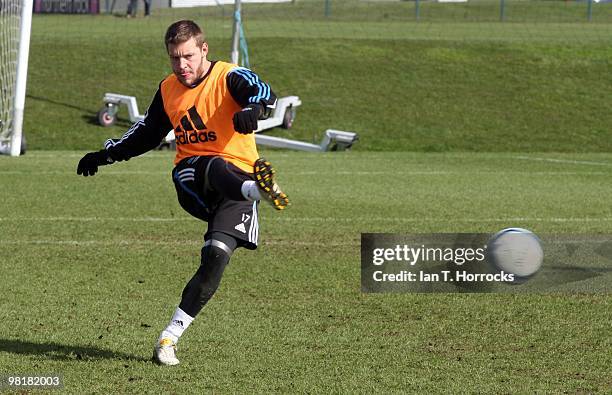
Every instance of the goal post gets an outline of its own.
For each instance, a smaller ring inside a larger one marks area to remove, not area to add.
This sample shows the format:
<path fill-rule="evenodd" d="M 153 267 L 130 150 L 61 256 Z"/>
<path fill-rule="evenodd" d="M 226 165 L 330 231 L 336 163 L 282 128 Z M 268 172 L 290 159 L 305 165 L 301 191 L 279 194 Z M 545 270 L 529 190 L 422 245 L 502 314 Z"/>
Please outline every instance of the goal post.
<path fill-rule="evenodd" d="M 3 0 L 0 12 L 0 27 L 3 37 L 0 58 L 0 71 L 2 75 L 2 84 L 0 93 L 2 106 L 0 117 L 0 153 L 18 156 L 23 152 L 23 119 L 25 103 L 27 74 L 31 28 L 33 5 L 33 0 Z"/>

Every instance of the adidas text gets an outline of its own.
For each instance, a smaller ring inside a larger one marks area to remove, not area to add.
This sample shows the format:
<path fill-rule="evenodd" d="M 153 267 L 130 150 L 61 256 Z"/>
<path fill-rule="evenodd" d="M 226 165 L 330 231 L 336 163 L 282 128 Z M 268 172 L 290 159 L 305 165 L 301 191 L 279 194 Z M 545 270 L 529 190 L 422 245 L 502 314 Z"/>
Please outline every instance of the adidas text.
<path fill-rule="evenodd" d="M 210 141 L 216 141 L 217 137 L 215 131 L 195 131 L 190 131 L 192 132 L 180 131 L 183 133 L 175 133 L 176 144 L 179 145 L 200 143 L 204 143 Z"/>

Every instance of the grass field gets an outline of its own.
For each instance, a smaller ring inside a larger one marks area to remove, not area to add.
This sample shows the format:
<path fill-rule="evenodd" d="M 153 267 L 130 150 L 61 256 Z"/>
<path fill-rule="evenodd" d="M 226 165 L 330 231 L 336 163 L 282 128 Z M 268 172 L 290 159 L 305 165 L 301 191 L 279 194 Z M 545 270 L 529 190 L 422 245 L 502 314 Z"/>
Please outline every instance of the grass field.
<path fill-rule="evenodd" d="M 75 170 L 81 151 L 36 151 L 15 159 L 0 156 L 0 176 L 5 187 L 0 190 L 0 269 L 3 275 L 0 303 L 0 373 L 62 373 L 67 393 L 267 393 L 274 392 L 425 393 L 609 393 L 611 389 L 610 294 L 495 295 L 491 294 L 361 294 L 359 283 L 359 241 L 361 232 L 493 232 L 507 226 L 523 226 L 540 233 L 611 233 L 612 154 L 528 154 L 365 152 L 310 154 L 273 151 L 264 153 L 278 166 L 280 180 L 291 195 L 293 206 L 280 214 L 267 207 L 261 207 L 261 246 L 256 252 L 238 251 L 226 273 L 219 291 L 178 344 L 182 364 L 175 368 L 158 367 L 149 361 L 152 345 L 178 302 L 183 285 L 197 267 L 204 224 L 188 217 L 177 205 L 169 174 L 172 155 L 162 151 L 103 169 L 93 178 L 77 178 Z"/>
<path fill-rule="evenodd" d="M 168 24 L 189 17 L 205 26 L 213 59 L 228 60 L 232 27 L 230 6 L 164 10 L 155 9 L 152 18 L 127 19 L 118 15 L 34 15 L 24 127 L 30 151 L 19 159 L 0 156 L 0 273 L 0 375 L 62 374 L 67 393 L 481 393 L 485 394 L 530 393 L 612 393 L 611 272 L 567 283 L 565 293 L 502 294 L 487 293 L 401 294 L 363 294 L 360 279 L 360 234 L 369 233 L 495 232 L 509 226 L 525 227 L 541 235 L 612 235 L 612 114 L 608 105 L 612 88 L 612 4 L 594 4 L 591 22 L 587 22 L 587 2 L 506 0 L 505 21 L 500 23 L 499 0 L 473 0 L 458 5 L 421 1 L 418 22 L 414 2 L 333 0 L 326 16 L 324 1 L 296 1 L 285 4 L 242 6 L 252 68 L 280 95 L 297 95 L 303 100 L 293 130 L 271 133 L 319 143 L 324 129 L 354 130 L 361 137 L 351 152 L 312 154 L 272 150 L 263 152 L 278 168 L 280 181 L 293 203 L 284 213 L 261 207 L 260 248 L 254 252 L 240 250 L 234 255 L 217 294 L 179 342 L 179 367 L 159 367 L 150 361 L 153 345 L 178 303 L 183 286 L 197 268 L 205 224 L 188 216 L 178 205 L 171 179 L 172 153 L 156 151 L 103 169 L 93 178 L 76 177 L 76 164 L 84 152 L 99 149 L 106 138 L 120 136 L 130 125 L 122 108 L 117 126 L 102 129 L 95 120 L 105 91 L 135 95 L 143 113 L 158 84 L 170 71 L 161 39 Z M 551 268 L 545 265 L 538 278 L 551 277 Z"/>
<path fill-rule="evenodd" d="M 612 152 L 612 114 L 606 106 L 612 84 L 610 43 L 612 39 L 612 4 L 597 4 L 592 23 L 586 22 L 586 3 L 542 1 L 507 1 L 507 22 L 500 23 L 498 1 L 478 1 L 465 4 L 435 4 L 423 1 L 421 21 L 414 21 L 414 2 L 333 1 L 330 17 L 324 17 L 324 2 L 300 1 L 290 5 L 245 5 L 244 20 L 252 67 L 281 95 L 299 95 L 303 102 L 292 135 L 307 141 L 319 141 L 327 128 L 357 131 L 362 138 L 355 150 L 451 152 L 455 151 L 574 152 Z M 208 34 L 212 59 L 228 59 L 232 27 L 230 6 L 192 9 L 155 10 L 152 18 L 131 20 L 114 16 L 34 16 L 25 128 L 32 149 L 90 149 L 98 146 L 109 134 L 119 136 L 130 124 L 124 120 L 109 131 L 98 126 L 95 120 L 105 91 L 136 95 L 143 113 L 161 80 L 170 72 L 162 42 L 164 30 L 174 20 L 187 17 L 202 23 Z M 125 107 L 118 115 L 126 117 Z"/>

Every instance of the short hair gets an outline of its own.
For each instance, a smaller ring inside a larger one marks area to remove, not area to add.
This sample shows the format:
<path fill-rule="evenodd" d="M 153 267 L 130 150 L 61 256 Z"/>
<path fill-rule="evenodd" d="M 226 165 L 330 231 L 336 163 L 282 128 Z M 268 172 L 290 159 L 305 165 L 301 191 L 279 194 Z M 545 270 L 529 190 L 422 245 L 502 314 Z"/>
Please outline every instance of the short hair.
<path fill-rule="evenodd" d="M 196 44 L 199 48 L 206 41 L 202 30 L 193 20 L 180 20 L 169 26 L 165 35 L 166 50 L 170 44 L 174 45 L 186 42 L 192 38 L 195 38 Z"/>

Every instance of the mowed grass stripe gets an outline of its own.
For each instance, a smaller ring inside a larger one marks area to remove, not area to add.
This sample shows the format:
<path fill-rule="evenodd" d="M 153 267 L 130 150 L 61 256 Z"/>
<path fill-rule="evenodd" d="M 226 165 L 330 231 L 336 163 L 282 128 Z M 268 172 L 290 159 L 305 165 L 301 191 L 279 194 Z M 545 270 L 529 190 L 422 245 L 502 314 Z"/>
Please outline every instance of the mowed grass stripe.
<path fill-rule="evenodd" d="M 272 151 L 265 153 L 278 169 L 278 174 L 293 200 L 293 206 L 281 214 L 261 206 L 261 248 L 256 251 L 237 251 L 225 273 L 220 289 L 179 343 L 180 367 L 166 370 L 148 362 L 153 344 L 177 304 L 184 285 L 198 266 L 205 224 L 187 217 L 178 205 L 170 178 L 144 174 L 106 177 L 105 171 L 158 171 L 171 169 L 171 154 L 162 153 L 101 169 L 100 175 L 86 179 L 75 176 L 9 176 L 9 187 L 0 190 L 0 235 L 0 269 L 3 273 L 0 330 L 0 370 L 11 372 L 62 372 L 68 393 L 143 393 L 272 392 L 357 393 L 438 392 L 459 393 L 572 392 L 605 393 L 609 387 L 610 341 L 607 330 L 612 324 L 609 313 L 610 294 L 536 295 L 447 294 L 365 295 L 359 291 L 359 236 L 361 232 L 495 231 L 508 225 L 527 227 L 541 233 L 610 233 L 612 213 L 606 198 L 612 191 L 606 174 L 569 174 L 564 177 L 530 177 L 522 172 L 536 171 L 582 172 L 586 164 L 517 161 L 505 154 L 338 153 L 321 155 Z M 0 157 L 0 171 L 45 169 L 52 172 L 73 169 L 78 153 L 57 156 L 32 151 L 20 159 Z M 394 171 L 411 169 L 455 172 L 448 177 L 403 177 Z M 556 155 L 555 158 L 584 161 L 611 161 L 609 154 Z M 390 177 L 339 175 L 339 171 L 388 171 Z M 522 174 L 472 175 L 475 170 L 517 172 Z M 550 222 L 546 219 L 590 219 L 582 222 Z M 504 217 L 513 223 L 480 221 Z M 307 170 L 321 176 L 298 175 Z"/>

